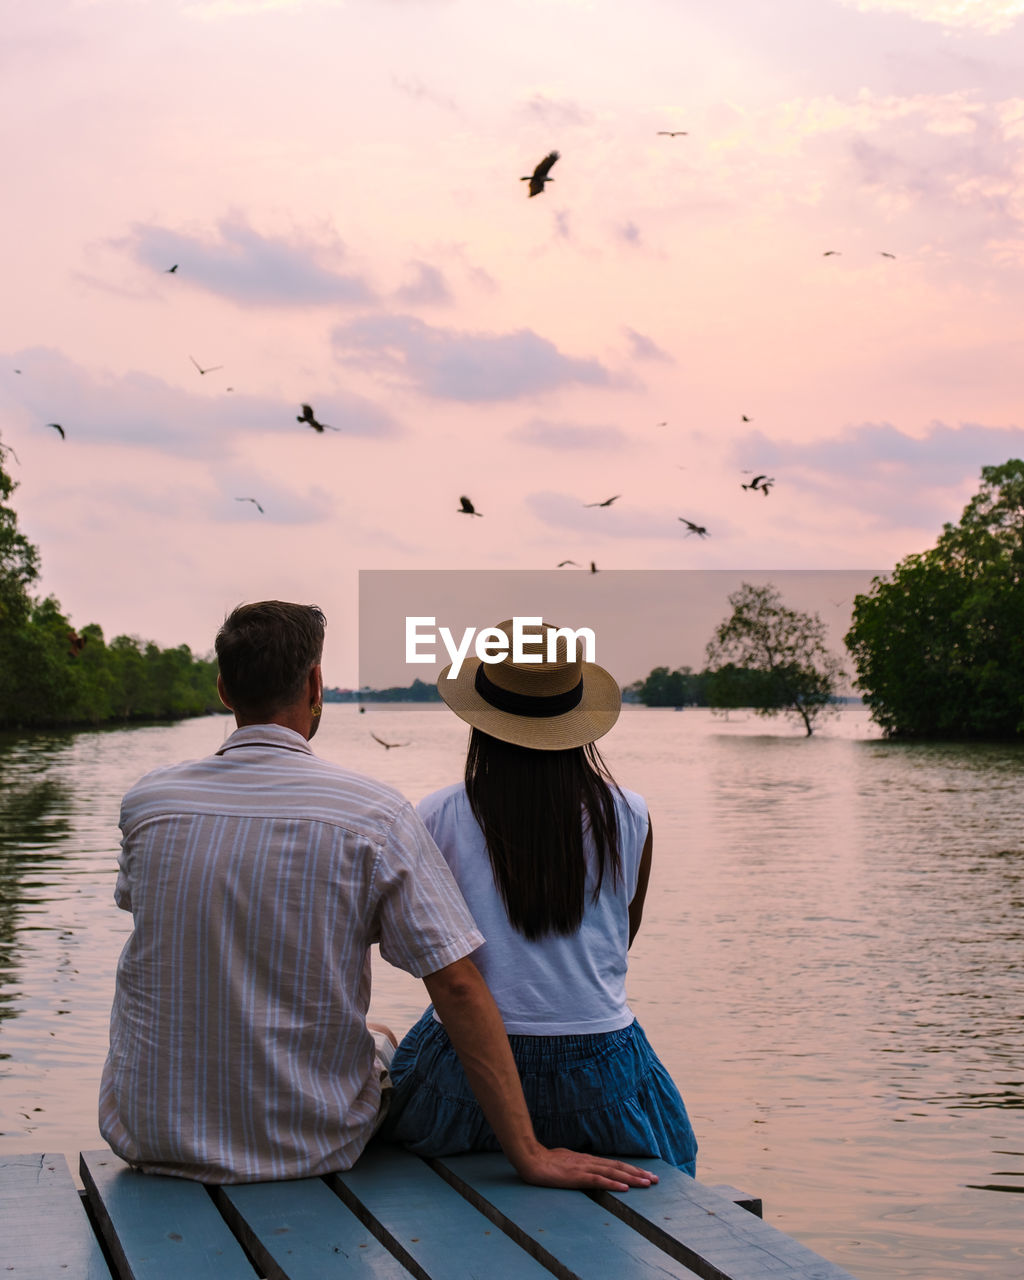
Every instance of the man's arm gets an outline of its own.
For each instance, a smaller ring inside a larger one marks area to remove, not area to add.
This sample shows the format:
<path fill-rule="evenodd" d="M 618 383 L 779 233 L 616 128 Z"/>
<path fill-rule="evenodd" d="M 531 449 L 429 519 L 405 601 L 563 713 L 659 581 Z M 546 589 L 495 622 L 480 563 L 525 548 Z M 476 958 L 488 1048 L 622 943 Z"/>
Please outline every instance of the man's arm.
<path fill-rule="evenodd" d="M 465 957 L 422 979 L 457 1053 L 473 1091 L 505 1154 L 524 1181 L 538 1185 L 571 1188 L 625 1190 L 630 1186 L 646 1186 L 658 1180 L 656 1176 L 623 1162 L 558 1148 L 545 1148 L 536 1138 L 503 1022 L 488 988 L 472 960 Z"/>

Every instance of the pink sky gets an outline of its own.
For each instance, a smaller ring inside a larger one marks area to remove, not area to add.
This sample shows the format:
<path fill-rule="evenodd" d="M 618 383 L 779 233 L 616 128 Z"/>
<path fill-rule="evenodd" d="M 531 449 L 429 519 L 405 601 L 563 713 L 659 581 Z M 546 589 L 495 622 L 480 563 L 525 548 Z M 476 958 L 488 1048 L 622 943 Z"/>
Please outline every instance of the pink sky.
<path fill-rule="evenodd" d="M 976 489 L 980 467 L 1024 455 L 1020 400 L 1024 177 L 1024 0 L 803 0 L 680 5 L 673 0 L 508 0 L 499 7 L 462 0 L 50 0 L 45 6 L 6 5 L 0 75 L 6 169 L 0 333 L 0 438 L 15 449 L 21 526 L 43 553 L 44 581 L 76 622 L 207 651 L 224 612 L 243 599 L 278 597 L 319 602 L 329 616 L 328 682 L 354 681 L 358 569 L 549 569 L 566 557 L 612 569 L 883 568 L 930 545 Z M 562 152 L 544 195 L 529 201 L 519 177 L 553 148 Z M 294 420 L 302 400 L 341 431 L 319 435 Z M 744 467 L 776 477 L 769 498 L 741 490 Z M 459 495 L 469 494 L 485 518 L 457 515 Z M 709 538 L 686 537 L 679 515 L 708 527 Z M 188 358 L 224 368 L 200 377 Z M 611 508 L 584 508 L 619 493 Z"/>

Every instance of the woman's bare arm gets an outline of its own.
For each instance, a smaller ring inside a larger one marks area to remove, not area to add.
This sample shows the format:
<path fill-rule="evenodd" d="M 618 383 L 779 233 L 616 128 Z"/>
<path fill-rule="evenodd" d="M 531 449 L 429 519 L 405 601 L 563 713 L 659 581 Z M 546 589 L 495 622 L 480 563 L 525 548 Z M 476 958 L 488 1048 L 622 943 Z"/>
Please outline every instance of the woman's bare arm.
<path fill-rule="evenodd" d="M 652 859 L 653 837 L 652 826 L 649 818 L 648 829 L 640 861 L 635 894 L 629 906 L 629 945 L 631 946 L 640 928 L 645 900 L 649 881 Z"/>

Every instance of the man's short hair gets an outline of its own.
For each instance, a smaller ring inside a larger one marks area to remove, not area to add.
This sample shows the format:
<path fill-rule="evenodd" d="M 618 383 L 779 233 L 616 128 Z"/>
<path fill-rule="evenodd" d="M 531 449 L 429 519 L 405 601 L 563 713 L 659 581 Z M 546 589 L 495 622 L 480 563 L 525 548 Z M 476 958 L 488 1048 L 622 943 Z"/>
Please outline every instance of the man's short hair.
<path fill-rule="evenodd" d="M 326 622 L 323 612 L 317 607 L 279 601 L 265 601 L 237 606 L 226 619 L 216 637 L 215 646 L 220 672 L 232 709 L 248 717 L 269 716 L 294 703 L 300 696 L 312 668 L 321 660 Z"/>

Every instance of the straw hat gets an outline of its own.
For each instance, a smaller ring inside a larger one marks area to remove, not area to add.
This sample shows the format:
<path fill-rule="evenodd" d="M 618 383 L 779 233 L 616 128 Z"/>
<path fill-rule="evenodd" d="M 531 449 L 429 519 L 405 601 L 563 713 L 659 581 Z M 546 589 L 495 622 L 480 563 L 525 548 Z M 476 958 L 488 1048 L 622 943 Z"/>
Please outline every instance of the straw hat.
<path fill-rule="evenodd" d="M 615 679 L 601 666 L 579 660 L 569 661 L 566 636 L 556 638 L 556 661 L 547 661 L 547 634 L 558 630 L 549 624 L 522 627 L 526 652 L 544 660 L 526 663 L 512 662 L 513 620 L 506 620 L 495 627 L 509 637 L 508 651 L 500 661 L 483 663 L 478 657 L 466 657 L 456 679 L 448 679 L 451 664 L 441 672 L 437 684 L 440 695 L 460 719 L 500 740 L 540 750 L 564 750 L 593 742 L 612 729 L 621 709 L 621 692 Z"/>

